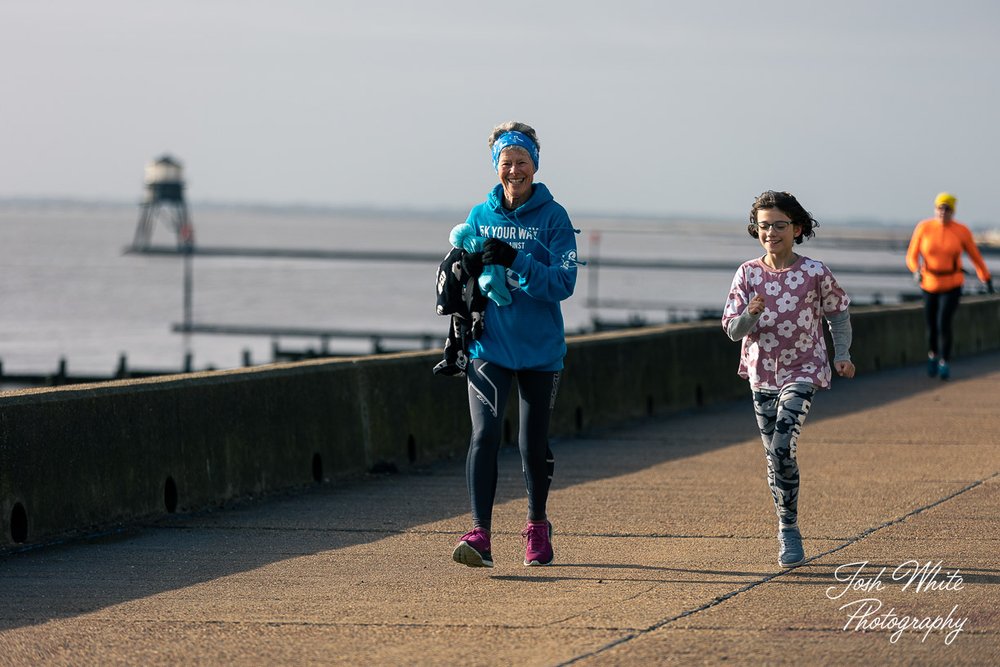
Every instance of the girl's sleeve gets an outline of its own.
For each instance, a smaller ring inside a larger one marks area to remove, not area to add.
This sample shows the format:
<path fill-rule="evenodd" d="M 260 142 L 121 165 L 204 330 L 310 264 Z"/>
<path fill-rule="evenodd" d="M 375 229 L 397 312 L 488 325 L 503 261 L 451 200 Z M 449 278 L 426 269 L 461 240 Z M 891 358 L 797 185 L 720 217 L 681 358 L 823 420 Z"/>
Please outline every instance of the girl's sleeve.
<path fill-rule="evenodd" d="M 831 315 L 838 313 L 847 311 L 850 304 L 850 299 L 846 292 L 840 286 L 832 272 L 824 264 L 824 271 L 820 275 L 820 294 L 822 310 L 825 317 L 829 320 Z"/>
<path fill-rule="evenodd" d="M 834 347 L 834 362 L 845 361 L 850 361 L 850 348 L 852 341 L 853 334 L 849 312 L 845 310 L 827 317 L 828 322 Z"/>
<path fill-rule="evenodd" d="M 732 341 L 737 341 L 748 335 L 753 329 L 760 317 L 762 313 L 752 314 L 747 309 L 740 316 L 731 319 L 724 324 L 725 331 Z"/>
<path fill-rule="evenodd" d="M 518 274 L 520 287 L 527 295 L 543 301 L 558 302 L 564 300 L 573 294 L 577 276 L 577 258 L 576 233 L 565 210 L 560 209 L 557 219 L 549 230 L 545 244 L 549 250 L 547 263 L 541 262 L 532 255 L 523 251 L 518 252 L 511 269 Z"/>
<path fill-rule="evenodd" d="M 753 328 L 759 318 L 759 315 L 751 315 L 747 310 L 750 298 L 745 272 L 741 266 L 734 276 L 723 312 L 722 321 L 723 328 L 732 341 L 736 341 L 746 336 Z"/>

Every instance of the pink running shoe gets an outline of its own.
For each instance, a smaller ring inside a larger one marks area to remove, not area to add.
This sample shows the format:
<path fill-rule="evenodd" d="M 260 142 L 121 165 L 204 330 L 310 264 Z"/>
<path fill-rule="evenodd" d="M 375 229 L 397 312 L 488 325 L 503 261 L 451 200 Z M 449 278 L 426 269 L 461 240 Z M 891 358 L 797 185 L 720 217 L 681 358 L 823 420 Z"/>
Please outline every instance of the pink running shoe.
<path fill-rule="evenodd" d="M 529 522 L 522 534 L 526 547 L 524 565 L 529 566 L 543 566 L 552 564 L 554 560 L 554 554 L 551 542 L 552 532 L 552 525 L 549 521 L 539 522 Z"/>
<path fill-rule="evenodd" d="M 463 535 L 453 553 L 453 559 L 457 562 L 472 567 L 487 567 L 492 568 L 494 564 L 492 559 L 489 533 L 480 527 L 477 527 Z"/>

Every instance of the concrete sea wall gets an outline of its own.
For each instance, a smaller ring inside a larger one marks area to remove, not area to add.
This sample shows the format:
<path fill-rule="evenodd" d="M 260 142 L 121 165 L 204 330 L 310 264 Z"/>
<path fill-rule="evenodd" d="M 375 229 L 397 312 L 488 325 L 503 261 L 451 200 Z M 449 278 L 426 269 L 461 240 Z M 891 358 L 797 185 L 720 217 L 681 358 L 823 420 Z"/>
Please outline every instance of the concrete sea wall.
<path fill-rule="evenodd" d="M 0 393 L 0 553 L 165 514 L 207 508 L 237 498 L 342 479 L 368 472 L 389 472 L 465 454 L 469 429 L 465 380 L 434 376 L 430 371 L 441 355 L 435 351 L 333 360 L 317 360 L 244 369 Z M 748 395 L 747 383 L 736 376 L 739 346 L 728 339 L 717 322 L 652 327 L 571 338 L 552 423 L 552 436 L 566 436 L 639 418 L 694 408 Z M 851 352 L 860 373 L 919 363 L 925 358 L 923 315 L 919 305 L 859 308 L 851 314 L 855 337 Z M 1000 297 L 966 298 L 956 316 L 955 356 L 1000 349 Z M 516 439 L 516 401 L 509 402 L 505 439 Z"/>

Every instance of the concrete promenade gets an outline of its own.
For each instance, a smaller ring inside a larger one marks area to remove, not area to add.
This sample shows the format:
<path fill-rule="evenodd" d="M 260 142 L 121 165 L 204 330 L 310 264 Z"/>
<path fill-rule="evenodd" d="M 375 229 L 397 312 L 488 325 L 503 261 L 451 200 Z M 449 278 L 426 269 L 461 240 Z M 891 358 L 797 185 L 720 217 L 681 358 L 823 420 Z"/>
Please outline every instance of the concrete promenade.
<path fill-rule="evenodd" d="M 549 510 L 555 529 L 556 565 L 544 568 L 522 567 L 523 482 L 516 452 L 504 449 L 494 528 L 494 569 L 471 569 L 450 561 L 451 547 L 469 525 L 463 461 L 443 462 L 412 473 L 351 481 L 131 527 L 123 532 L 8 555 L 0 560 L 0 665 L 318 665 L 337 664 L 584 665 L 645 664 L 988 665 L 1000 658 L 1000 354 L 957 359 L 950 383 L 926 378 L 918 366 L 844 380 L 817 397 L 799 443 L 802 484 L 800 515 L 809 563 L 787 571 L 777 566 L 776 527 L 749 396 L 744 400 L 555 442 L 556 474 Z M 860 630 L 882 621 L 894 628 Z"/>

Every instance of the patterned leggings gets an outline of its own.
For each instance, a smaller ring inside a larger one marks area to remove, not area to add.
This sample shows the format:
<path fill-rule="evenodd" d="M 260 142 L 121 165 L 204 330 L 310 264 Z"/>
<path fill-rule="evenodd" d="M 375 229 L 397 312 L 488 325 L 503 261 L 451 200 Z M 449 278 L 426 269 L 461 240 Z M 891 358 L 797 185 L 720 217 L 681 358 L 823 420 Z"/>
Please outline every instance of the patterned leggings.
<path fill-rule="evenodd" d="M 768 391 L 753 391 L 753 399 L 756 416 L 767 460 L 768 482 L 781 525 L 792 525 L 797 523 L 797 505 L 799 486 L 799 470 L 796 458 L 796 442 L 811 405 L 811 400 L 816 390 L 815 386 L 809 383 L 799 382 L 786 385 L 778 392 Z"/>

